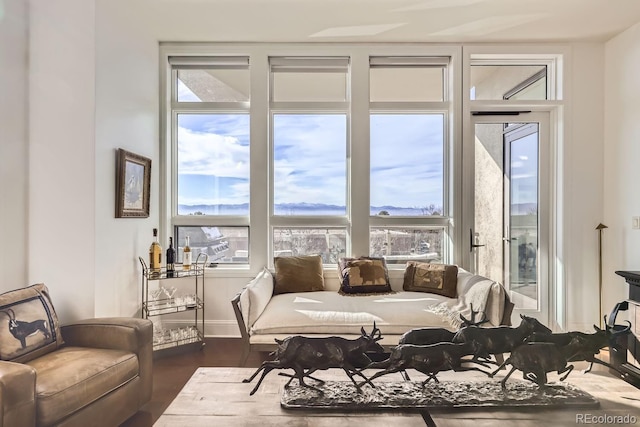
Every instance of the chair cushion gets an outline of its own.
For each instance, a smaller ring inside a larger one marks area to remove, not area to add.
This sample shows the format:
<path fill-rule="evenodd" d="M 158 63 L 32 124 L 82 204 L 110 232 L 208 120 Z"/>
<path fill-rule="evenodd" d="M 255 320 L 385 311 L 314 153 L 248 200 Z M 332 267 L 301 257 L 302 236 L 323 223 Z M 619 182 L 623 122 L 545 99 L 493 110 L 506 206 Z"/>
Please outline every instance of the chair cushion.
<path fill-rule="evenodd" d="M 274 295 L 293 292 L 301 292 L 320 291 L 324 290 L 324 281 L 322 259 L 320 255 L 306 256 L 275 257 L 274 262 L 275 272 Z"/>
<path fill-rule="evenodd" d="M 453 298 L 457 298 L 457 285 L 458 267 L 454 265 L 435 264 L 409 261 L 405 270 L 403 288 L 405 291 L 409 291 L 433 293 Z"/>
<path fill-rule="evenodd" d="M 76 347 L 66 347 L 26 363 L 37 371 L 36 396 L 37 425 L 51 425 L 95 401 L 137 377 L 139 369 L 137 356 L 133 353 L 119 350 Z"/>
<path fill-rule="evenodd" d="M 386 263 L 384 258 L 370 257 L 360 257 L 358 258 L 340 258 L 338 266 L 341 284 L 340 292 L 346 294 L 366 294 L 387 293 L 391 292 L 391 288 Z"/>
<path fill-rule="evenodd" d="M 0 295 L 0 360 L 23 363 L 58 349 L 64 343 L 60 331 L 60 325 L 47 288 L 43 283 L 7 292 Z"/>

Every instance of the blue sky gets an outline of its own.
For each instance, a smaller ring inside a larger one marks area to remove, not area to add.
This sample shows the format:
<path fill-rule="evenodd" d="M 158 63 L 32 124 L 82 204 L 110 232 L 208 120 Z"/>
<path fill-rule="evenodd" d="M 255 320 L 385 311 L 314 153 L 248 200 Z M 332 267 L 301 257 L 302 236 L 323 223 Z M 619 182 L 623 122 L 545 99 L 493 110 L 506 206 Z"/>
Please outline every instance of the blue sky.
<path fill-rule="evenodd" d="M 443 114 L 395 114 L 391 115 L 371 115 L 371 202 L 372 206 L 423 207 L 432 204 L 441 207 L 443 203 Z M 346 205 L 346 186 L 347 120 L 344 114 L 279 114 L 274 117 L 274 203 L 319 203 L 342 206 Z M 240 204 L 249 202 L 249 116 L 245 114 L 180 114 L 178 124 L 179 204 Z M 197 101 L 196 97 L 180 84 L 180 99 Z"/>
<path fill-rule="evenodd" d="M 511 147 L 511 204 L 537 203 L 538 199 L 538 132 L 512 142 Z"/>
<path fill-rule="evenodd" d="M 443 158 L 442 137 L 443 119 L 441 115 L 373 115 L 372 119 L 371 176 L 371 203 L 375 206 L 389 205 L 403 207 L 442 206 L 443 182 Z M 274 172 L 275 176 L 274 203 L 320 203 L 344 206 L 346 198 L 346 117 L 340 114 L 306 115 L 275 115 L 274 122 Z M 179 190 L 179 204 L 240 204 L 249 202 L 249 115 L 210 115 L 180 114 L 178 136 Z"/>

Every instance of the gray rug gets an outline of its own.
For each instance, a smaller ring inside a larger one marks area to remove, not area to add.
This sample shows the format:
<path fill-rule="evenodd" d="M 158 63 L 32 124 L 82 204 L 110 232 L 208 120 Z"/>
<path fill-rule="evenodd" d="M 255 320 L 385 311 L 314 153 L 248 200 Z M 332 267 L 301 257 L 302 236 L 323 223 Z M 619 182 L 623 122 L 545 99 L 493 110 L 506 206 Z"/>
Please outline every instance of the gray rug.
<path fill-rule="evenodd" d="M 443 381 L 439 383 L 429 383 L 423 388 L 420 381 L 383 382 L 375 383 L 375 388 L 365 385 L 359 394 L 351 381 L 328 381 L 322 385 L 306 380 L 323 391 L 322 393 L 312 389 L 300 387 L 295 379 L 290 387 L 284 389 L 281 398 L 281 407 L 288 409 L 336 409 L 352 411 L 378 409 L 407 409 L 452 408 L 505 407 L 599 407 L 599 401 L 589 394 L 567 383 L 553 383 L 541 388 L 535 384 L 527 381 L 515 380 L 507 382 L 507 388 L 503 391 L 499 381 Z"/>

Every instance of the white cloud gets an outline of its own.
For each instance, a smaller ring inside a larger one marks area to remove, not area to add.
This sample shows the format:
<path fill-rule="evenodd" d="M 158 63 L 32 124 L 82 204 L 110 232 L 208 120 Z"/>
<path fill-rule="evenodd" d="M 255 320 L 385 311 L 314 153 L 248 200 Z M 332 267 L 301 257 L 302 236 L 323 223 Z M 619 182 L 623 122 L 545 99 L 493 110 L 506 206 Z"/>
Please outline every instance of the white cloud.
<path fill-rule="evenodd" d="M 249 147 L 240 144 L 238 139 L 234 137 L 217 135 L 212 133 L 197 132 L 181 127 L 178 130 L 179 149 L 178 158 L 178 167 L 181 174 L 215 175 L 220 177 L 239 178 L 246 179 L 249 175 Z"/>

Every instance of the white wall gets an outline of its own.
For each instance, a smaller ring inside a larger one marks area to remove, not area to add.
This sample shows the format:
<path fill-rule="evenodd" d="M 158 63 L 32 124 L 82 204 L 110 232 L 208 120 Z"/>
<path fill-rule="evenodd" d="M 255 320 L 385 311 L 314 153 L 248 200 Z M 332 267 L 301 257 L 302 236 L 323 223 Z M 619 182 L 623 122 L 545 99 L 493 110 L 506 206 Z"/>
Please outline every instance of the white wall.
<path fill-rule="evenodd" d="M 145 256 L 151 239 L 151 229 L 158 225 L 159 120 L 158 41 L 176 39 L 176 23 L 184 22 L 180 12 L 189 5 L 197 7 L 198 2 L 178 3 L 161 2 L 152 7 L 137 7 L 129 0 L 54 0 L 46 2 L 33 1 L 31 13 L 31 105 L 29 227 L 29 281 L 46 281 L 54 291 L 55 302 L 64 319 L 93 315 L 136 315 L 140 300 L 139 255 Z M 573 67 L 569 69 L 570 93 L 575 99 L 568 110 L 567 122 L 575 124 L 566 133 L 569 137 L 562 147 L 564 159 L 563 204 L 566 208 L 562 221 L 566 257 L 562 258 L 569 302 L 567 325 L 582 330 L 597 321 L 597 301 L 592 297 L 597 290 L 597 237 L 595 226 L 601 221 L 610 226 L 605 240 L 615 236 L 616 227 L 611 217 L 618 212 L 607 209 L 603 222 L 602 147 L 605 133 L 610 142 L 612 131 L 603 132 L 603 46 L 598 44 L 572 45 Z M 146 219 L 114 219 L 114 150 L 120 147 L 152 158 L 151 218 Z M 250 277 L 248 272 L 223 273 L 219 270 L 207 284 L 207 334 L 237 334 L 229 301 Z M 622 52 L 616 54 L 617 62 L 623 63 L 634 40 L 614 43 L 607 47 L 607 56 L 613 54 L 618 44 L 624 44 Z M 612 172 L 625 175 L 612 183 L 633 182 L 616 164 L 607 168 L 606 187 L 609 192 Z M 205 26 L 181 32 L 181 40 L 204 40 Z M 619 137 L 630 150 L 634 150 L 631 130 Z M 613 295 L 606 300 L 605 311 L 621 297 Z M 624 151 L 624 167 L 631 166 L 630 151 Z M 625 218 L 633 213 L 640 216 L 640 206 L 630 208 Z M 624 77 L 633 89 L 632 77 L 615 76 L 613 80 Z M 605 272 L 619 267 L 605 262 Z M 605 273 L 606 281 L 616 282 L 611 273 Z M 607 205 L 619 207 L 619 201 L 614 204 L 608 194 Z M 628 109 L 631 128 L 636 120 Z M 630 265 L 635 251 L 625 259 Z M 45 248 L 57 247 L 53 254 Z M 607 145 L 606 158 L 612 157 Z M 634 72 L 640 67 L 636 58 Z"/>
<path fill-rule="evenodd" d="M 27 149 L 28 131 L 27 127 L 28 65 L 27 45 L 28 41 L 28 15 L 26 2 L 19 0 L 5 0 L 4 10 L 0 12 L 0 232 L 3 243 L 0 247 L 0 292 L 6 291 L 27 285 L 27 221 L 28 215 L 27 172 L 28 168 Z"/>
<path fill-rule="evenodd" d="M 631 216 L 640 216 L 640 196 L 638 171 L 640 163 L 640 83 L 638 78 L 640 74 L 640 23 L 606 43 L 605 94 L 604 189 L 604 222 L 609 228 L 605 231 L 604 246 L 604 277 L 605 299 L 608 307 L 628 297 L 628 287 L 623 278 L 614 274 L 615 270 L 640 270 L 640 230 L 631 230 Z"/>
<path fill-rule="evenodd" d="M 137 22 L 130 20 L 125 7 L 114 5 L 118 2 L 98 1 L 96 5 L 96 73 L 95 77 L 96 91 L 95 168 L 96 183 L 95 216 L 96 231 L 95 276 L 96 316 L 118 315 L 127 316 L 138 315 L 141 299 L 138 255 L 147 258 L 148 248 L 152 241 L 152 229 L 159 226 L 158 196 L 159 176 L 159 93 L 158 44 L 157 39 L 142 27 L 144 20 Z M 115 154 L 118 147 L 152 159 L 150 218 L 115 218 Z"/>
<path fill-rule="evenodd" d="M 569 86 L 570 108 L 566 118 L 571 125 L 567 133 L 568 138 L 563 147 L 564 177 L 565 181 L 563 202 L 565 235 L 563 264 L 566 272 L 566 293 L 567 309 L 566 328 L 570 330 L 593 330 L 592 324 L 599 324 L 598 283 L 598 234 L 595 228 L 601 222 L 605 223 L 603 215 L 603 191 L 604 91 L 603 87 L 604 71 L 604 46 L 600 44 L 578 44 L 572 46 L 571 63 L 567 80 Z M 612 309 L 612 305 L 603 301 L 603 310 L 606 314 Z"/>
<path fill-rule="evenodd" d="M 29 67 L 29 174 L 28 283 L 44 282 L 49 287 L 61 321 L 92 316 L 96 299 L 94 290 L 96 233 L 95 222 L 95 199 L 97 191 L 103 192 L 105 183 L 100 182 L 96 187 L 95 170 L 95 57 L 94 0 L 89 0 L 30 1 Z M 109 264 L 111 260 L 102 260 Z"/>

